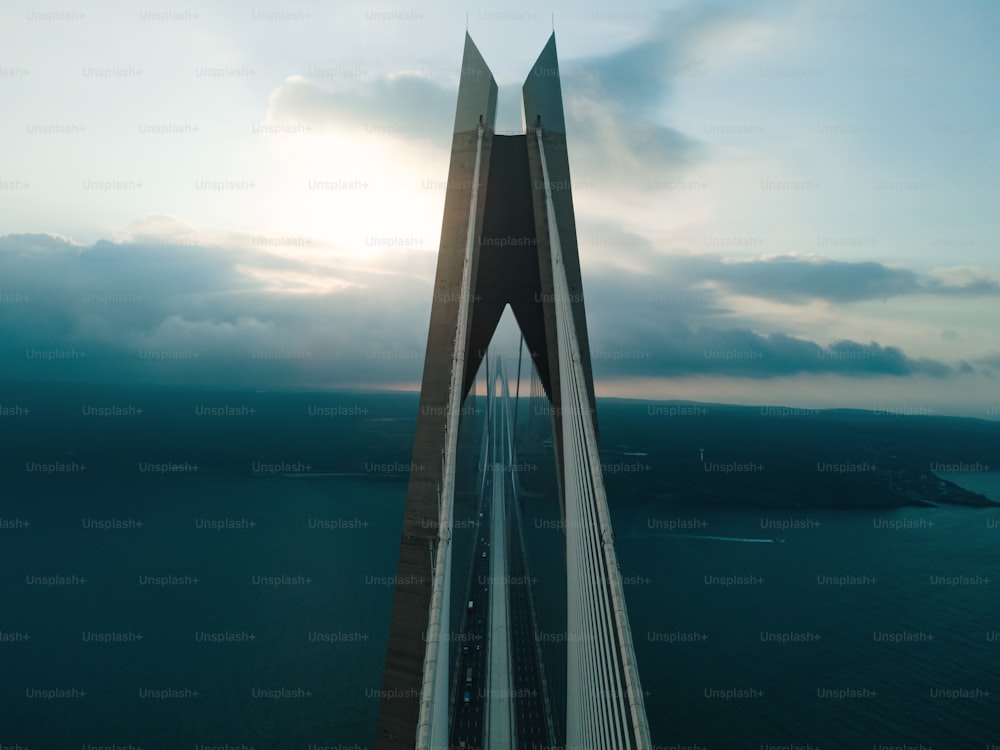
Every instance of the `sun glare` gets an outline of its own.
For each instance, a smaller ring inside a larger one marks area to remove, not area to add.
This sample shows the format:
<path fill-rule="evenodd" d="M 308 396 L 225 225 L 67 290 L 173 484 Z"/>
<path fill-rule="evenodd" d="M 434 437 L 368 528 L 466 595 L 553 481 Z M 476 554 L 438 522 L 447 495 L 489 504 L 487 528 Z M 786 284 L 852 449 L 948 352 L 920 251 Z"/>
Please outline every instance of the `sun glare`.
<path fill-rule="evenodd" d="M 272 167 L 276 185 L 270 217 L 275 226 L 287 227 L 322 242 L 337 245 L 348 255 L 364 258 L 392 249 L 437 251 L 448 161 L 431 145 L 409 144 L 391 136 L 374 138 L 360 131 L 335 131 L 331 130 L 301 138 L 275 139 L 271 146 Z"/>

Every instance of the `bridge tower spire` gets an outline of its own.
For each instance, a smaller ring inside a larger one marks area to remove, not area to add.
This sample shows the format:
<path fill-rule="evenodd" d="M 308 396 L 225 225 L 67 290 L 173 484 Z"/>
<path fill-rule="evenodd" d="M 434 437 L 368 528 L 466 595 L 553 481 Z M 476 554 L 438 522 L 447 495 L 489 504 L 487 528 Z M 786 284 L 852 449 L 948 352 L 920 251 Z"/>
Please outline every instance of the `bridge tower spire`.
<path fill-rule="evenodd" d="M 555 36 L 553 31 L 521 89 L 525 133 L 511 136 L 494 133 L 498 86 L 478 49 L 466 31 L 441 236 L 399 560 L 376 742 L 379 749 L 414 748 L 414 737 L 442 737 L 448 703 L 446 690 L 450 641 L 442 630 L 449 626 L 451 512 L 454 488 L 454 459 L 460 407 L 468 393 L 505 308 L 510 305 L 554 415 L 553 428 L 563 520 L 567 520 L 566 486 L 579 487 L 579 477 L 566 477 L 565 430 L 580 432 L 586 422 L 591 456 L 597 451 L 595 398 L 583 298 Z M 616 562 L 610 574 L 621 585 Z M 566 331 L 572 331 L 572 347 L 567 346 Z M 601 533 L 610 539 L 610 526 Z M 601 481 L 600 503 L 605 503 Z"/>

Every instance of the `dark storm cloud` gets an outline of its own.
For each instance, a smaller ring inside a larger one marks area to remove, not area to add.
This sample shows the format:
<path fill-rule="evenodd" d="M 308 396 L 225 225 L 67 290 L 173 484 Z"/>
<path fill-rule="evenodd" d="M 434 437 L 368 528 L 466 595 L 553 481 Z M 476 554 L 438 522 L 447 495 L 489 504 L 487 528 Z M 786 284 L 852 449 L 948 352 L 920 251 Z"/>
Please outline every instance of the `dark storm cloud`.
<path fill-rule="evenodd" d="M 402 253 L 391 261 L 398 273 L 367 270 L 347 260 L 338 268 L 320 267 L 253 248 L 248 238 L 229 247 L 207 247 L 164 241 L 129 243 L 99 242 L 86 248 L 46 235 L 0 236 L 0 377 L 34 379 L 304 385 L 365 382 L 388 383 L 419 378 L 430 305 L 430 284 L 424 279 L 432 273 L 433 261 L 426 253 Z M 342 291 L 314 294 L 270 291 L 271 281 L 245 273 L 245 268 L 297 273 L 352 285 Z"/>
<path fill-rule="evenodd" d="M 843 340 L 826 346 L 780 333 L 765 334 L 738 328 L 721 329 L 703 328 L 695 329 L 675 321 L 650 331 L 644 336 L 615 337 L 611 342 L 601 336 L 591 345 L 595 377 L 633 376 L 674 376 L 703 375 L 766 378 L 804 374 L 832 374 L 856 377 L 879 375 L 899 376 L 920 375 L 943 377 L 955 371 L 950 366 L 933 360 L 909 358 L 897 347 Z"/>
<path fill-rule="evenodd" d="M 876 262 L 847 262 L 787 256 L 729 263 L 719 255 L 658 254 L 650 242 L 608 227 L 580 233 L 581 252 L 598 258 L 598 270 L 584 276 L 595 376 L 660 376 L 705 374 L 769 378 L 804 373 L 855 376 L 881 375 L 942 377 L 957 372 L 951 365 L 933 360 L 908 357 L 898 346 L 842 340 L 827 345 L 772 330 L 752 330 L 743 323 L 729 295 L 735 293 L 794 308 L 818 299 L 841 304 L 906 295 L 976 296 L 997 293 L 993 286 L 978 279 L 967 285 L 949 285 L 906 269 L 890 268 Z M 961 363 L 961 372 L 972 371 L 969 363 Z"/>
<path fill-rule="evenodd" d="M 433 253 L 400 252 L 372 271 L 354 257 L 321 266 L 254 247 L 243 237 L 213 248 L 165 241 L 79 245 L 49 235 L 7 235 L 0 238 L 0 378 L 173 382 L 286 386 L 418 382 L 421 372 L 432 293 Z M 663 257 L 654 273 L 612 267 L 586 276 L 585 287 L 595 374 L 599 377 L 709 375 L 765 378 L 798 374 L 947 376 L 955 370 L 942 362 L 911 358 L 895 346 L 844 340 L 825 345 L 776 331 L 752 330 L 728 309 L 719 291 L 696 286 L 688 259 Z M 305 293 L 293 283 L 296 276 L 350 286 L 340 291 Z M 657 256 L 638 246 L 628 253 L 649 262 Z M 668 273 L 671 262 L 687 273 Z M 980 362 L 990 368 L 999 364 L 988 357 Z"/>
<path fill-rule="evenodd" d="M 849 376 L 890 375 L 896 376 L 919 375 L 942 377 L 955 371 L 949 365 L 932 360 L 910 358 L 899 347 L 842 340 L 825 345 L 777 331 L 756 331 L 738 325 L 739 319 L 726 305 L 724 296 L 714 289 L 699 288 L 693 278 L 667 270 L 675 258 L 665 258 L 655 273 L 640 273 L 619 269 L 604 269 L 584 280 L 594 372 L 597 377 L 636 376 L 677 376 L 703 374 L 767 378 L 800 374 L 835 374 Z"/>

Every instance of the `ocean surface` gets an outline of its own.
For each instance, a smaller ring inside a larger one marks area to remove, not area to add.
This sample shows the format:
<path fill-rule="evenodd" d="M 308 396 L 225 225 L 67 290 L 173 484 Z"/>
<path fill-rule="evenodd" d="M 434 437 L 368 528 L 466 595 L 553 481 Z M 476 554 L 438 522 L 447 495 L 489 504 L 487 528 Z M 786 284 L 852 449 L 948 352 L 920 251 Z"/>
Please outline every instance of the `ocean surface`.
<path fill-rule="evenodd" d="M 219 746 L 269 748 L 370 747 L 374 738 L 406 488 L 405 476 L 375 476 L 316 463 L 331 476 L 300 478 L 217 462 L 197 472 L 138 473 L 113 470 L 115 455 L 186 460 L 185 451 L 139 450 L 127 433 L 74 438 L 71 424 L 56 441 L 6 432 L 5 454 L 68 461 L 93 451 L 93 474 L 21 472 L 11 459 L 0 467 L 0 745 L 37 749 L 119 745 L 156 749 Z M 621 489 L 609 497 L 638 663 L 655 747 L 725 750 L 773 748 L 987 748 L 1000 745 L 1000 508 L 933 507 L 885 511 L 837 510 L 779 511 L 662 509 Z M 559 513 L 552 499 L 527 500 L 525 522 L 543 632 L 558 633 L 560 551 L 552 541 Z M 944 476 L 1000 502 L 1000 473 Z M 305 451 L 276 449 L 253 456 L 295 463 Z M 353 425 L 338 422 L 341 441 L 356 441 Z M 373 418 L 395 421 L 395 406 Z"/>
<path fill-rule="evenodd" d="M 796 513 L 735 511 L 655 517 L 652 521 L 703 521 L 699 533 L 732 539 L 683 538 L 682 533 L 649 529 L 650 517 L 616 516 L 618 552 L 626 588 L 633 635 L 656 744 L 668 746 L 719 748 L 983 748 L 1000 743 L 1000 517 L 998 509 L 943 508 L 900 509 L 891 512 L 827 511 Z M 993 477 L 992 496 L 1000 498 L 1000 483 Z M 784 541 L 746 543 L 770 536 Z"/>
<path fill-rule="evenodd" d="M 28 528 L 0 530 L 0 629 L 9 639 L 0 645 L 0 744 L 52 749 L 94 744 L 188 749 L 193 745 L 274 748 L 371 744 L 383 669 L 406 484 L 402 481 L 349 478 L 306 479 L 166 476 L 155 488 L 146 480 L 90 483 L 44 480 L 3 500 L 2 519 L 29 521 Z M 27 691 L 75 690 L 64 697 L 28 696 Z M 125 524 L 125 528 L 84 528 L 94 522 Z M 27 583 L 60 575 L 70 583 Z M 30 635 L 30 640 L 9 641 L 17 633 Z"/>

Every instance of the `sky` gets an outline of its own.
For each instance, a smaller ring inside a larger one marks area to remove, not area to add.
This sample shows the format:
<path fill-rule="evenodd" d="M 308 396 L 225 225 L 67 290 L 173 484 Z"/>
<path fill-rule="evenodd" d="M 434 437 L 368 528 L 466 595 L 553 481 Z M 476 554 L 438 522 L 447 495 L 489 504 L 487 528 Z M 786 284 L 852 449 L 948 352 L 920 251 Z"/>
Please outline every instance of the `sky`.
<path fill-rule="evenodd" d="M 986 1 L 726 2 L 491 4 L 293 2 L 2 4 L 0 18 L 0 379 L 181 384 L 286 389 L 419 388 L 466 26 L 499 82 L 498 131 L 521 132 L 520 87 L 554 26 L 557 37 L 580 255 L 598 395 L 1000 418 L 1000 171 L 1000 99 L 995 95 L 1000 63 L 1000 6 Z"/>

